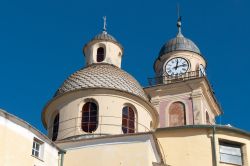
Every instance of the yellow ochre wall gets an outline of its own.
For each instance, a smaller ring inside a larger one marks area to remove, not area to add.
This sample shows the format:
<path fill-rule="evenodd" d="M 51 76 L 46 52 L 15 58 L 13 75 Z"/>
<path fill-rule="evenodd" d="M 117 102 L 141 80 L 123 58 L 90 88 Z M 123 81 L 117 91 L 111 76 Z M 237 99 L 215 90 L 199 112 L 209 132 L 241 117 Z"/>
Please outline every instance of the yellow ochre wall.
<path fill-rule="evenodd" d="M 213 166 L 213 156 L 212 152 L 213 146 L 212 142 L 213 138 L 213 131 L 212 127 L 197 128 L 179 127 L 174 128 L 166 128 L 157 130 L 155 133 L 157 139 L 162 152 L 162 155 L 167 164 L 173 166 Z M 217 166 L 229 166 L 233 165 L 220 162 L 219 143 L 220 139 L 226 140 L 232 142 L 243 144 L 242 148 L 243 158 L 243 162 L 244 166 L 249 166 L 248 158 L 250 158 L 249 152 L 250 154 L 250 136 L 233 131 L 217 128 L 216 127 L 215 134 L 216 154 Z"/>
<path fill-rule="evenodd" d="M 85 166 L 152 166 L 153 162 L 159 163 L 159 157 L 156 151 L 152 146 L 149 140 L 143 141 L 129 139 L 126 141 L 117 139 L 119 140 L 111 140 L 113 141 L 108 140 L 101 143 L 95 142 L 99 140 L 93 140 L 94 142 L 90 144 L 86 145 L 79 145 L 79 144 L 74 147 L 69 147 L 65 148 L 67 151 L 64 161 L 64 166 L 79 166 L 79 162 L 80 163 Z"/>
<path fill-rule="evenodd" d="M 96 89 L 98 90 L 84 90 L 75 92 L 71 94 L 65 95 L 51 103 L 46 111 L 44 119 L 48 125 L 49 138 L 52 134 L 53 125 L 53 121 L 56 113 L 60 113 L 60 122 L 57 140 L 61 140 L 66 138 L 83 134 L 88 134 L 82 131 L 81 126 L 82 108 L 84 104 L 88 101 L 93 101 L 97 103 L 98 109 L 98 127 L 92 134 L 122 134 L 122 110 L 124 106 L 128 106 L 132 107 L 135 111 L 135 132 L 147 132 L 151 130 L 151 128 L 155 127 L 158 122 L 158 116 L 155 110 L 151 107 L 142 99 L 138 98 L 138 101 L 130 98 L 131 96 L 125 93 L 119 94 L 120 92 Z M 108 94 L 109 91 L 118 94 Z M 64 102 L 64 105 L 60 104 Z"/>
<path fill-rule="evenodd" d="M 35 166 L 33 165 L 40 166 L 57 166 L 58 164 L 58 150 L 54 147 L 47 143 L 40 137 L 36 135 L 29 130 L 5 118 L 0 116 L 0 166 Z M 34 157 L 32 155 L 32 151 L 33 141 L 34 137 L 44 142 L 44 151 L 42 160 Z"/>

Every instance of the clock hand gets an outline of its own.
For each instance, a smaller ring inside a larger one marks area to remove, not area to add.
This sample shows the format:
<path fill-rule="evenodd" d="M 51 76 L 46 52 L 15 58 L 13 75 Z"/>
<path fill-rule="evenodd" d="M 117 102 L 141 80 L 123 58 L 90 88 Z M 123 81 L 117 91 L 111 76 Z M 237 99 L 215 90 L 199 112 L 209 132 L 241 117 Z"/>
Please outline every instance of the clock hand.
<path fill-rule="evenodd" d="M 182 64 L 182 65 L 177 66 L 177 68 L 183 66 L 183 67 L 188 66 L 186 64 Z"/>
<path fill-rule="evenodd" d="M 176 59 L 176 66 L 174 67 L 175 69 L 176 71 L 178 67 L 178 59 Z"/>

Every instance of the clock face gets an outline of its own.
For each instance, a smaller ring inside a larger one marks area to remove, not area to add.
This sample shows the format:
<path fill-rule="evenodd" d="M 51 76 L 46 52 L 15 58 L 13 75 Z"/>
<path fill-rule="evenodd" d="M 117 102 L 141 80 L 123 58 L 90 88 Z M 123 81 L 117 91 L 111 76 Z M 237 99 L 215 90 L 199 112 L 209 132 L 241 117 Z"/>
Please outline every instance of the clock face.
<path fill-rule="evenodd" d="M 189 67 L 188 61 L 186 59 L 178 57 L 179 58 L 174 58 L 168 61 L 165 67 L 165 70 L 168 75 L 180 75 L 186 73 Z"/>
<path fill-rule="evenodd" d="M 200 63 L 199 68 L 200 75 L 204 75 L 205 77 L 206 74 L 204 66 L 201 64 Z"/>

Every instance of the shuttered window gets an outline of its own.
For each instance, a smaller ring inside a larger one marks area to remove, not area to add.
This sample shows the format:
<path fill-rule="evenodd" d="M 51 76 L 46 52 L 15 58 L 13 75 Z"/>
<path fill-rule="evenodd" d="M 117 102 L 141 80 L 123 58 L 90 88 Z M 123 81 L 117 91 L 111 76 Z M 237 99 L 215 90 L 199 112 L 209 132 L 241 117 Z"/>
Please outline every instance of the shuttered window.
<path fill-rule="evenodd" d="M 233 164 L 242 166 L 243 164 L 242 160 L 242 156 L 241 145 L 237 144 L 235 144 L 224 142 L 220 142 L 220 160 L 221 162 Z"/>

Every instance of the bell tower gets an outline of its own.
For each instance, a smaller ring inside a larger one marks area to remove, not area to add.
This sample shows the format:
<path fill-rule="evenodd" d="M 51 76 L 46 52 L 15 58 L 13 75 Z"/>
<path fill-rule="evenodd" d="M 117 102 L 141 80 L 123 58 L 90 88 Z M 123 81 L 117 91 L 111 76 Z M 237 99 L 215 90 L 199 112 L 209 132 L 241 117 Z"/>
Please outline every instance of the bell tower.
<path fill-rule="evenodd" d="M 154 70 L 156 74 L 156 76 L 167 76 L 171 77 L 182 76 L 184 77 L 187 73 L 190 74 L 192 73 L 189 72 L 193 72 L 192 74 L 196 74 L 194 72 L 198 71 L 200 75 L 205 75 L 206 62 L 201 53 L 198 47 L 189 39 L 184 37 L 181 31 L 181 17 L 179 17 L 177 22 L 178 32 L 175 38 L 172 39 L 164 44 L 161 49 L 158 57 L 155 61 L 154 66 Z M 162 81 L 166 81 L 168 80 L 164 80 Z"/>
<path fill-rule="evenodd" d="M 208 79 L 207 79 L 205 71 L 207 64 L 199 49 L 194 42 L 187 38 L 182 33 L 181 17 L 178 17 L 177 25 L 178 31 L 176 37 L 170 40 L 163 45 L 155 62 L 153 67 L 155 72 L 155 78 L 149 78 L 149 85 L 151 86 L 144 89 L 149 96 L 152 104 L 154 105 L 158 112 L 160 117 L 160 122 L 159 127 L 170 127 L 188 125 L 215 124 L 215 117 L 222 113 L 219 105 L 216 99 Z"/>

